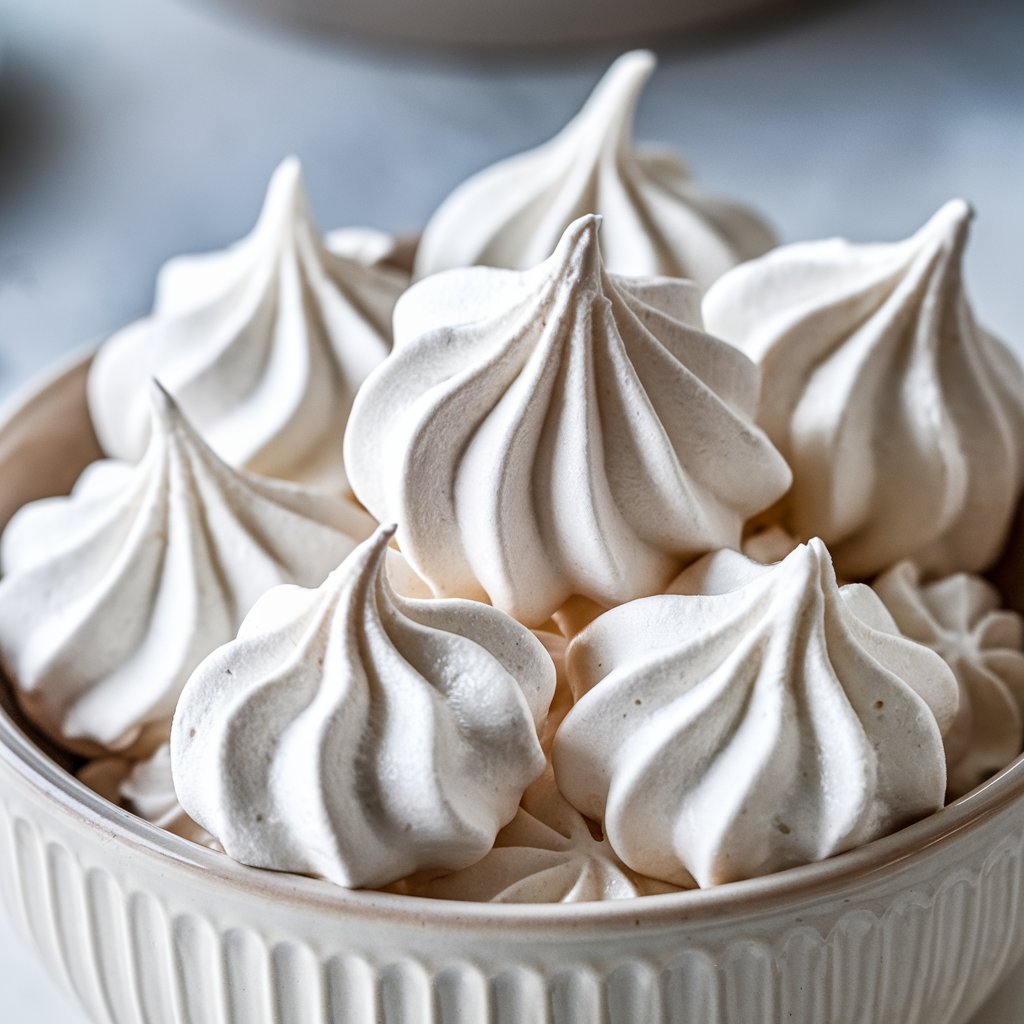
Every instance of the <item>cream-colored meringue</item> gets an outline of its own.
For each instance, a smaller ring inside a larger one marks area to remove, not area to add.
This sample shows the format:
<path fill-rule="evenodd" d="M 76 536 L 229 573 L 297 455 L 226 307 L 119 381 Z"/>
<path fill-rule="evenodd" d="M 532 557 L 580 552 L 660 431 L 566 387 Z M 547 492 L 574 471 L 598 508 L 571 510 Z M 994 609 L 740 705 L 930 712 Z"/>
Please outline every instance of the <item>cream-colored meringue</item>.
<path fill-rule="evenodd" d="M 135 761 L 119 756 L 106 756 L 89 762 L 78 772 L 77 779 L 107 800 L 126 809 L 166 831 L 201 845 L 216 849 L 220 848 L 216 840 L 189 817 L 180 806 L 173 786 L 169 747 L 165 742 L 146 760 Z"/>
<path fill-rule="evenodd" d="M 291 157 L 276 169 L 258 224 L 248 237 L 226 251 L 171 260 L 161 270 L 153 314 L 112 335 L 99 350 L 88 379 L 89 407 L 102 448 L 110 455 L 134 461 L 143 454 L 149 429 L 146 384 L 157 376 L 217 453 L 229 463 L 255 472 L 332 490 L 346 486 L 341 440 L 355 391 L 390 349 L 390 319 L 394 303 L 409 279 L 400 271 L 371 266 L 327 251 L 310 217 L 298 161 Z"/>
<path fill-rule="evenodd" d="M 486 599 L 528 625 L 540 626 L 574 594 L 607 606 L 659 591 L 687 562 L 710 549 L 738 544 L 743 520 L 772 504 L 790 485 L 789 468 L 750 418 L 756 402 L 757 371 L 741 352 L 702 332 L 695 285 L 678 280 L 621 278 L 604 272 L 598 245 L 598 218 L 587 215 L 570 226 L 550 259 L 526 273 L 480 267 L 451 271 L 420 282 L 404 295 L 395 309 L 395 349 L 357 395 L 345 440 L 345 457 L 355 494 L 380 521 L 397 521 L 399 544 L 406 558 L 439 595 Z"/>
<path fill-rule="evenodd" d="M 530 632 L 496 609 L 473 601 L 407 600 L 394 593 L 383 570 L 391 529 L 382 529 L 360 547 L 316 590 L 280 586 L 268 592 L 255 606 L 235 639 L 207 658 L 188 681 L 175 714 L 171 743 L 175 786 L 185 811 L 220 840 L 229 855 L 250 865 L 317 875 L 348 887 L 379 887 L 423 869 L 462 869 L 487 854 L 500 828 L 513 818 L 523 792 L 545 767 L 538 734 L 554 691 L 555 671 L 550 657 Z"/>
<path fill-rule="evenodd" d="M 526 270 L 547 257 L 568 225 L 584 214 L 597 213 L 608 218 L 601 242 L 607 268 L 616 274 L 690 278 L 704 287 L 741 261 L 761 254 L 776 244 L 772 232 L 756 214 L 741 205 L 707 195 L 695 185 L 683 161 L 671 150 L 635 150 L 632 139 L 634 110 L 641 91 L 655 66 L 655 56 L 647 51 L 633 51 L 615 61 L 578 115 L 554 138 L 538 148 L 497 163 L 462 183 L 430 218 L 416 254 L 415 274 L 418 278 L 450 268 L 477 264 Z"/>
<path fill-rule="evenodd" d="M 933 575 L 982 570 L 998 556 L 1024 479 L 1024 376 L 1016 356 L 977 324 L 965 297 L 961 266 L 971 213 L 966 203 L 953 200 L 909 240 L 895 244 L 855 245 L 839 239 L 786 246 L 730 272 L 709 291 L 703 306 L 709 331 L 736 344 L 762 367 L 759 422 L 790 462 L 795 484 L 780 508 L 783 525 L 800 538 L 820 535 L 830 547 L 838 572 L 849 578 L 867 578 L 908 556 Z"/>
<path fill-rule="evenodd" d="M 965 794 L 1012 761 L 1024 748 L 1024 621 L 1017 613 L 1003 608 L 999 593 L 991 584 L 976 575 L 960 574 L 923 584 L 919 568 L 911 562 L 902 562 L 880 576 L 873 584 L 902 633 L 938 652 L 953 669 L 960 687 L 960 708 L 946 736 L 948 770 L 947 793 L 952 798 Z"/>
<path fill-rule="evenodd" d="M 567 670 L 577 700 L 555 736 L 553 755 L 558 787 L 580 812 L 601 822 L 617 855 L 636 872 L 684 885 L 690 873 L 702 887 L 747 878 L 831 856 L 894 830 L 942 807 L 946 781 L 942 734 L 957 711 L 957 684 L 949 667 L 933 651 L 900 635 L 878 596 L 861 584 L 838 587 L 826 547 L 816 539 L 773 566 L 762 566 L 733 551 L 720 551 L 699 561 L 672 584 L 677 593 L 638 600 L 605 613 L 571 643 Z"/>
<path fill-rule="evenodd" d="M 247 610 L 268 587 L 284 582 L 318 583 L 374 528 L 371 518 L 346 500 L 229 469 L 200 439 L 165 392 L 156 385 L 150 389 L 153 424 L 147 453 L 138 465 L 107 459 L 88 466 L 70 496 L 47 499 L 27 505 L 13 517 L 0 543 L 4 579 L 0 583 L 0 653 L 24 711 L 49 737 L 88 756 L 108 749 L 140 756 L 166 735 L 178 694 L 195 665 L 216 647 L 233 637 Z"/>
<path fill-rule="evenodd" d="M 419 238 L 418 234 L 396 235 L 370 227 L 353 226 L 330 231 L 324 237 L 324 246 L 334 254 L 354 260 L 363 265 L 391 268 L 403 271 L 407 276 L 411 273 Z"/>
<path fill-rule="evenodd" d="M 679 887 L 635 874 L 618 859 L 606 840 L 595 834 L 590 823 L 560 795 L 549 768 L 527 790 L 515 818 L 497 835 L 494 848 L 478 862 L 460 871 L 436 877 L 428 873 L 406 880 L 396 888 L 404 894 L 436 898 L 499 903 L 564 903 L 619 899 L 676 891 Z"/>

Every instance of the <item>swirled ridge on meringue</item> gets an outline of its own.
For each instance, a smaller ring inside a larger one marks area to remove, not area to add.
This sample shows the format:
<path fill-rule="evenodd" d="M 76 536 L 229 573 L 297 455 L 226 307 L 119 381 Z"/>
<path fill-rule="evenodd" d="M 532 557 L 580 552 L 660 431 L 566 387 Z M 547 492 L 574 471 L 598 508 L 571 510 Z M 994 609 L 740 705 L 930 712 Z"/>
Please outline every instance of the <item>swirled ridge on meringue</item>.
<path fill-rule="evenodd" d="M 380 887 L 425 868 L 460 869 L 483 857 L 501 827 L 513 818 L 523 792 L 545 767 L 538 734 L 554 690 L 554 665 L 539 641 L 526 629 L 498 610 L 476 602 L 404 599 L 392 591 L 383 568 L 392 529 L 381 529 L 359 548 L 316 590 L 274 587 L 254 607 L 234 640 L 207 658 L 188 681 L 175 715 L 171 741 L 174 783 L 185 811 L 219 839 L 229 856 L 250 865 L 317 875 L 347 887 Z"/>
<path fill-rule="evenodd" d="M 747 878 L 822 859 L 888 833 L 943 806 L 945 765 L 942 736 L 957 710 L 957 684 L 950 669 L 935 652 L 900 635 L 877 595 L 861 584 L 838 587 L 827 549 L 814 539 L 771 567 L 758 564 L 733 551 L 720 551 L 697 562 L 673 583 L 674 593 L 639 600 L 604 613 L 571 643 L 567 669 L 577 700 L 556 734 L 552 758 L 560 791 L 584 814 L 602 822 L 612 849 L 635 871 L 682 885 L 690 873 L 702 887 Z"/>
<path fill-rule="evenodd" d="M 58 743 L 90 756 L 106 749 L 137 757 L 166 735 L 179 692 L 198 661 L 233 636 L 252 603 L 269 587 L 284 582 L 317 583 L 374 528 L 372 520 L 347 500 L 234 471 L 213 454 L 158 385 L 150 388 L 153 425 L 145 457 L 136 465 L 108 459 L 90 465 L 69 495 L 30 503 L 17 513 L 2 536 L 0 555 L 5 575 L 0 584 L 0 655 L 27 716 Z"/>
<path fill-rule="evenodd" d="M 668 150 L 635 151 L 632 137 L 634 110 L 641 91 L 657 62 L 650 51 L 633 51 L 615 61 L 578 115 L 554 138 L 538 148 L 497 163 L 460 184 L 429 220 L 416 253 L 415 276 L 420 277 L 455 267 L 479 264 L 525 270 L 547 257 L 568 225 L 584 214 L 599 213 L 608 219 L 601 243 L 609 270 L 617 274 L 690 278 L 705 287 L 735 264 L 763 253 L 776 244 L 772 233 L 760 218 L 741 205 L 704 194 L 693 182 L 683 161 Z"/>
<path fill-rule="evenodd" d="M 1024 621 L 1018 613 L 1002 608 L 998 591 L 984 579 L 970 574 L 959 574 L 924 584 L 918 566 L 907 560 L 886 571 L 872 584 L 903 634 L 937 651 L 953 669 L 960 687 L 959 711 L 946 736 L 948 772 L 947 791 L 950 798 L 961 796 L 1010 763 L 1024 747 Z"/>
<path fill-rule="evenodd" d="M 102 448 L 110 455 L 131 460 L 142 456 L 149 428 L 145 384 L 158 376 L 213 448 L 227 463 L 260 473 L 334 491 L 346 487 L 341 441 L 354 394 L 367 375 L 390 351 L 390 319 L 394 304 L 409 279 L 404 273 L 329 252 L 309 214 L 298 161 L 290 157 L 274 173 L 258 223 L 249 237 L 223 252 L 174 259 L 162 267 L 153 314 L 112 335 L 97 354 L 88 379 L 89 408 Z"/>
<path fill-rule="evenodd" d="M 599 219 L 588 215 L 570 225 L 551 258 L 526 273 L 481 267 L 450 271 L 415 284 L 395 307 L 395 351 L 367 380 L 354 405 L 345 441 L 345 456 L 354 492 L 379 521 L 397 521 L 400 550 L 438 595 L 486 599 L 528 625 L 540 626 L 573 594 L 607 606 L 661 590 L 688 561 L 716 547 L 738 544 L 743 521 L 771 504 L 789 487 L 790 470 L 752 420 L 758 385 L 756 369 L 738 350 L 702 332 L 696 286 L 680 280 L 620 278 L 603 270 L 598 243 Z"/>
<path fill-rule="evenodd" d="M 762 367 L 762 383 L 758 421 L 792 465 L 795 483 L 779 509 L 784 527 L 801 539 L 820 535 L 830 547 L 838 571 L 847 578 L 866 578 L 910 556 L 930 575 L 983 570 L 999 555 L 1024 479 L 1024 374 L 1015 355 L 976 323 L 964 291 L 961 266 L 972 211 L 959 199 L 946 204 L 913 238 L 894 244 L 855 245 L 839 239 L 786 246 L 730 272 L 712 287 L 703 303 L 708 329 L 740 347 Z"/>

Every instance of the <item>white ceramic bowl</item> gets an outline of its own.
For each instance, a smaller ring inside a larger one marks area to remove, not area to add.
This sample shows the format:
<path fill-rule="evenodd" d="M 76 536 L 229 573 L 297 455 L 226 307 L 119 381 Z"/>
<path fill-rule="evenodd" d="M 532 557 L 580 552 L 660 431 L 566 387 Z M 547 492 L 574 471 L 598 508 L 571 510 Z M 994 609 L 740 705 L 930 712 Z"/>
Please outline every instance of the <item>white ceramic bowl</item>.
<path fill-rule="evenodd" d="M 151 826 L 92 794 L 30 742 L 5 696 L 0 714 L 0 883 L 10 915 L 50 971 L 96 1022 L 124 1024 L 608 1024 L 944 1024 L 965 1021 L 1016 961 L 1024 938 L 1024 762 L 1018 761 L 974 793 L 911 828 L 826 862 L 712 890 L 599 904 L 500 906 L 431 901 L 337 888 L 316 880 L 249 869 Z M 97 451 L 84 404 L 86 360 L 81 359 L 18 401 L 0 422 L 0 524 L 26 499 L 63 490 Z"/>

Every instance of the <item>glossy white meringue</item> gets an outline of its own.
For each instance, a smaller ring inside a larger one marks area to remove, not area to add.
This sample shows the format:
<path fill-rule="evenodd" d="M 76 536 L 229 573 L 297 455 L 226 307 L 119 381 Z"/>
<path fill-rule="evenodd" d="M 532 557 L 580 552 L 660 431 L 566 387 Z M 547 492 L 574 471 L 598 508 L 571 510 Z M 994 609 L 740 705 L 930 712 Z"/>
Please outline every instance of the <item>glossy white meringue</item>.
<path fill-rule="evenodd" d="M 590 824 L 561 796 L 549 768 L 527 790 L 515 818 L 499 832 L 493 849 L 478 862 L 460 871 L 437 877 L 428 874 L 401 882 L 397 890 L 408 895 L 496 903 L 564 903 L 619 899 L 676 891 L 677 886 L 640 876 L 621 863 L 606 840 L 595 834 Z"/>
<path fill-rule="evenodd" d="M 157 376 L 217 453 L 229 463 L 255 472 L 336 491 L 346 486 L 341 440 L 355 391 L 390 349 L 390 318 L 395 301 L 408 282 L 408 275 L 328 252 L 311 220 L 298 161 L 291 157 L 274 172 L 257 226 L 247 238 L 224 252 L 175 258 L 161 269 L 153 314 L 112 335 L 99 350 L 87 381 L 90 411 L 102 448 L 110 455 L 135 461 L 143 453 L 149 429 L 146 385 Z"/>
<path fill-rule="evenodd" d="M 774 566 L 762 566 L 733 551 L 721 551 L 702 559 L 673 582 L 676 593 L 644 599 L 607 611 L 572 642 L 567 669 L 577 701 L 555 736 L 553 756 L 558 787 L 577 810 L 600 822 L 616 854 L 636 872 L 684 885 L 690 873 L 702 887 L 747 878 L 831 856 L 894 830 L 943 806 L 945 765 L 941 733 L 957 711 L 957 684 L 950 669 L 936 653 L 899 635 L 879 598 L 865 585 L 837 586 L 828 551 L 815 539 Z"/>
<path fill-rule="evenodd" d="M 153 423 L 148 451 L 138 465 L 107 459 L 88 466 L 70 495 L 27 504 L 10 522 L 0 543 L 0 557 L 5 575 L 0 584 L 0 654 L 25 713 L 56 742 L 88 755 L 111 749 L 139 756 L 166 735 L 177 697 L 191 670 L 213 649 L 233 637 L 244 615 L 266 588 L 284 582 L 319 583 L 373 528 L 372 519 L 345 499 L 242 473 L 221 462 L 195 433 L 166 393 L 156 385 L 150 388 Z"/>
<path fill-rule="evenodd" d="M 172 779 L 169 746 L 165 743 L 160 745 L 148 759 L 137 761 L 118 756 L 107 756 L 91 761 L 78 772 L 78 779 L 98 794 L 168 832 L 210 848 L 219 849 L 219 845 L 213 837 L 188 817 L 178 802 Z"/>
<path fill-rule="evenodd" d="M 513 818 L 524 790 L 545 767 L 538 734 L 554 690 L 555 672 L 551 659 L 532 633 L 499 611 L 476 602 L 407 600 L 394 593 L 384 573 L 385 553 L 393 529 L 381 529 L 350 556 L 316 591 L 284 586 L 268 591 L 245 620 L 237 638 L 207 658 L 190 679 L 177 706 L 171 739 L 174 782 L 184 809 L 221 841 L 228 855 L 250 865 L 317 875 L 348 887 L 380 887 L 425 868 L 464 868 L 488 853 L 500 828 Z"/>
<path fill-rule="evenodd" d="M 634 110 L 641 91 L 655 66 L 655 56 L 647 51 L 633 51 L 615 61 L 580 112 L 557 136 L 538 148 L 499 162 L 475 175 L 456 188 L 429 220 L 416 254 L 415 276 L 420 277 L 455 267 L 478 264 L 524 270 L 546 258 L 570 223 L 589 212 L 604 215 L 608 219 L 601 242 L 608 270 L 621 275 L 688 277 L 704 287 L 737 263 L 764 253 L 776 242 L 762 219 L 741 205 L 707 195 L 694 184 L 684 162 L 669 150 L 635 150 L 632 137 Z"/>
<path fill-rule="evenodd" d="M 404 295 L 395 309 L 395 349 L 357 395 L 345 440 L 345 456 L 354 492 L 379 521 L 397 521 L 399 545 L 406 558 L 439 595 L 486 599 L 527 625 L 540 626 L 574 594 L 607 606 L 661 590 L 687 562 L 710 549 L 738 544 L 743 521 L 773 503 L 790 485 L 789 469 L 752 419 L 758 384 L 756 369 L 738 350 L 702 332 L 695 286 L 679 280 L 622 278 L 605 273 L 598 244 L 599 219 L 589 215 L 570 225 L 551 258 L 527 273 L 479 267 L 447 272 L 420 282 Z"/>
<path fill-rule="evenodd" d="M 947 791 L 950 799 L 963 795 L 1011 762 L 1024 748 L 1024 621 L 1018 614 L 1003 607 L 998 591 L 984 579 L 970 574 L 960 574 L 923 584 L 919 568 L 911 562 L 902 562 L 880 576 L 873 584 L 903 634 L 937 651 L 953 669 L 960 687 L 960 708 L 946 736 L 948 770 Z"/>
<path fill-rule="evenodd" d="M 932 575 L 984 569 L 998 556 L 1024 481 L 1024 375 L 1015 354 L 977 325 L 965 296 L 961 264 L 972 212 L 964 201 L 952 201 L 910 239 L 896 244 L 854 245 L 839 239 L 787 246 L 732 271 L 712 287 L 703 303 L 708 329 L 738 346 L 762 366 L 759 422 L 790 462 L 795 485 L 780 507 L 783 525 L 801 539 L 820 535 L 829 546 L 841 576 L 864 579 L 909 556 Z"/>

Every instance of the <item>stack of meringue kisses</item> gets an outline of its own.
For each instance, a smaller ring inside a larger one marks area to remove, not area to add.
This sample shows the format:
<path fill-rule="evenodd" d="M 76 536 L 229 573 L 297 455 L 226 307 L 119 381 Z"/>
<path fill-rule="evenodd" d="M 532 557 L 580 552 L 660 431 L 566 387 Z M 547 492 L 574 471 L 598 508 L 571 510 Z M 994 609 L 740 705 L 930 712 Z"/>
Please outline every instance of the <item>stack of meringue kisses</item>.
<path fill-rule="evenodd" d="M 549 143 L 480 172 L 446 199 L 414 246 L 364 228 L 319 236 L 293 159 L 277 169 L 255 231 L 225 252 L 172 260 L 161 272 L 153 314 L 108 338 L 90 367 L 89 408 L 106 457 L 88 467 L 70 495 L 33 502 L 14 515 L 0 544 L 0 655 L 25 717 L 80 762 L 83 782 L 151 822 L 248 865 L 321 877 L 342 886 L 458 900 L 535 902 L 616 899 L 747 879 L 842 853 L 931 814 L 1005 767 L 1024 747 L 1024 624 L 984 577 L 1009 542 L 1024 479 L 1024 372 L 1011 351 L 976 324 L 961 279 L 971 208 L 953 200 L 907 241 L 866 245 L 834 240 L 780 246 L 753 212 L 699 191 L 675 154 L 633 148 L 633 110 L 654 58 L 642 51 L 618 59 L 577 117 Z"/>

